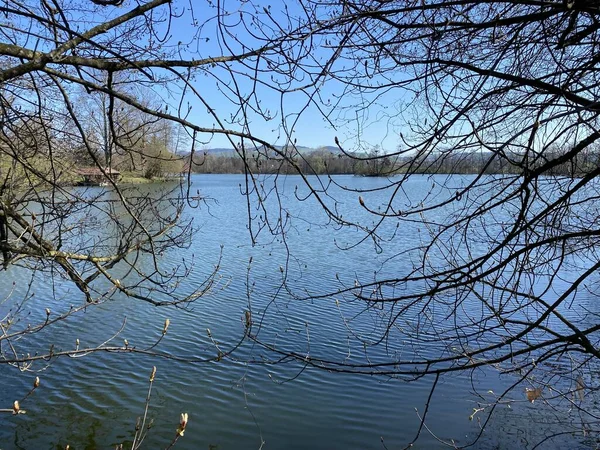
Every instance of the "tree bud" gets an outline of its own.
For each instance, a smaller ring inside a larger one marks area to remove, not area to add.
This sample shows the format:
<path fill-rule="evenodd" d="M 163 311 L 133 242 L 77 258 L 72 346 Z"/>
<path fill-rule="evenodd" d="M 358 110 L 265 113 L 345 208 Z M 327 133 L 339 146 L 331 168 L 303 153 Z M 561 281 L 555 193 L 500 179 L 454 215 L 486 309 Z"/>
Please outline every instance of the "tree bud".
<path fill-rule="evenodd" d="M 188 413 L 181 413 L 180 420 L 179 428 L 177 429 L 177 433 L 179 436 L 183 436 L 187 425 L 188 419 Z"/>

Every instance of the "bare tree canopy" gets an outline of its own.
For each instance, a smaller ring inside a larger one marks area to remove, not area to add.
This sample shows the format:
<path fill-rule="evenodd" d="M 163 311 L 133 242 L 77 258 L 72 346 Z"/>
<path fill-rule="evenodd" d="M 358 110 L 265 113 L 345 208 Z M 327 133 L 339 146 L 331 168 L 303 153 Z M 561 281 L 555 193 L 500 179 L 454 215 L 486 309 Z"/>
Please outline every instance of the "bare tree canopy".
<path fill-rule="evenodd" d="M 235 150 L 245 177 L 249 240 L 254 244 L 277 239 L 287 245 L 289 233 L 301 229 L 295 208 L 304 201 L 324 215 L 334 237 L 352 229 L 354 240 L 339 241 L 339 252 L 368 244 L 386 257 L 375 275 L 344 273 L 343 267 L 331 269 L 339 287 L 323 292 L 290 284 L 293 245 L 282 265 L 281 290 L 297 299 L 337 303 L 352 340 L 351 349 L 363 348 L 363 357 L 335 359 L 272 339 L 256 312 L 248 310 L 241 336 L 262 348 L 260 363 L 294 359 L 303 367 L 410 379 L 433 378 L 432 397 L 440 377 L 457 372 L 475 374 L 480 366 L 515 375 L 514 385 L 483 407 L 482 433 L 497 405 L 512 391 L 526 391 L 530 401 L 544 394 L 555 407 L 578 410 L 576 433 L 586 437 L 599 431 L 594 399 L 600 343 L 598 312 L 580 297 L 597 298 L 600 230 L 598 178 L 600 1 L 507 1 L 289 0 L 268 6 L 251 1 L 116 1 L 22 0 L 0 4 L 0 276 L 14 264 L 72 282 L 83 298 L 80 306 L 29 328 L 10 328 L 19 309 L 3 318 L 0 344 L 60 322 L 71 314 L 118 294 L 157 305 L 187 306 L 211 290 L 218 278 L 219 255 L 215 255 L 215 270 L 191 293 L 179 286 L 194 267 L 184 262 L 164 268 L 159 255 L 171 248 L 188 246 L 195 227 L 184 211 L 202 201 L 185 180 L 152 197 L 122 186 L 111 177 L 112 166 L 143 171 L 150 177 L 166 173 L 189 175 L 208 160 L 197 152 L 202 145 L 228 145 Z M 369 166 L 372 174 L 383 178 L 377 188 L 361 189 L 337 180 L 331 159 L 306 157 L 297 148 L 312 131 L 327 134 L 341 157 Z M 73 166 L 83 161 L 101 172 L 111 188 L 110 197 L 74 187 Z M 349 314 L 359 300 L 362 316 L 374 316 L 378 329 L 367 337 L 353 331 Z M 303 182 L 290 205 L 279 180 L 294 172 Z M 3 348 L 0 362 L 26 364 L 32 356 Z M 421 174 L 433 174 L 416 196 L 408 192 Z M 419 227 L 419 240 L 403 243 L 404 230 Z M 387 351 L 387 344 L 405 342 L 410 352 Z M 355 201 L 351 206 L 337 200 L 350 192 Z M 459 179 L 444 175 L 466 170 L 472 174 Z M 257 162 L 270 165 L 266 182 Z"/>

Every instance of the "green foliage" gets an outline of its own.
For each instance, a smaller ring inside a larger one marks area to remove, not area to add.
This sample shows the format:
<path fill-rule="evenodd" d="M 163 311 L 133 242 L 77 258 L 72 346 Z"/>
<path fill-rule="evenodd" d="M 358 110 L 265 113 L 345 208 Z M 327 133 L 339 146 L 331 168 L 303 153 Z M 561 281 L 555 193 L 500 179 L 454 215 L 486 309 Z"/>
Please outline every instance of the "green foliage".
<path fill-rule="evenodd" d="M 128 173 L 133 177 L 141 177 L 149 180 L 168 177 L 179 176 L 184 168 L 184 161 L 182 157 L 175 154 L 174 148 L 176 147 L 173 136 L 173 125 L 160 122 L 144 122 L 142 117 L 139 122 L 129 121 L 128 126 L 132 131 L 127 133 L 119 144 L 115 153 L 112 157 L 113 165 L 119 171 Z"/>

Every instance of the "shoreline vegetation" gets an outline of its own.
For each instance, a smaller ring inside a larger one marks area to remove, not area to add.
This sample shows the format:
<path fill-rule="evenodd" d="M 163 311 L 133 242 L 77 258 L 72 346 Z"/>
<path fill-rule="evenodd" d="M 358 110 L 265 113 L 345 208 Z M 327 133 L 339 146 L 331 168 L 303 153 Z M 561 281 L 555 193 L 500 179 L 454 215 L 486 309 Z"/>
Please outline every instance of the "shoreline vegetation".
<path fill-rule="evenodd" d="M 300 152 L 295 150 L 274 154 L 259 150 L 249 154 L 245 159 L 233 150 L 226 152 L 215 152 L 208 150 L 194 154 L 175 155 L 169 151 L 168 158 L 154 160 L 148 157 L 139 168 L 134 165 L 115 162 L 111 169 L 103 168 L 104 174 L 99 167 L 89 164 L 78 164 L 68 159 L 54 158 L 52 165 L 41 155 L 36 155 L 28 166 L 31 170 L 15 167 L 0 158 L 0 171 L 15 180 L 33 175 L 43 184 L 45 179 L 54 178 L 63 186 L 104 186 L 111 185 L 105 177 L 110 175 L 117 184 L 144 184 L 177 181 L 189 173 L 200 174 L 243 174 L 246 170 L 258 174 L 350 175 L 370 177 L 389 177 L 407 174 L 490 174 L 519 175 L 528 170 L 533 170 L 566 152 L 555 151 L 551 155 L 547 152 L 534 159 L 529 159 L 526 166 L 520 154 L 500 155 L 489 152 L 456 153 L 452 152 L 431 154 L 424 158 L 409 156 L 404 152 L 381 153 L 377 150 L 360 153 L 343 152 L 336 148 L 326 148 Z M 548 174 L 557 176 L 580 177 L 600 166 L 600 148 L 594 148 L 565 163 L 554 167 Z"/>
<path fill-rule="evenodd" d="M 232 150 L 229 154 L 214 153 L 209 150 L 193 156 L 191 172 L 205 174 L 241 174 L 248 170 L 253 173 L 272 174 L 334 175 L 341 174 L 374 177 L 388 177 L 410 173 L 415 174 L 494 174 L 517 175 L 523 174 L 527 170 L 534 170 L 539 167 L 567 152 L 559 150 L 539 154 L 537 158 L 525 160 L 521 153 L 499 154 L 485 151 L 471 152 L 441 152 L 422 158 L 418 156 L 407 156 L 407 152 L 383 153 L 377 150 L 361 153 L 330 151 L 331 146 L 326 150 L 316 150 L 302 153 L 298 151 L 274 155 L 259 150 L 244 159 Z M 600 148 L 595 148 L 549 170 L 548 175 L 579 177 L 600 166 Z M 189 155 L 184 166 L 189 167 Z"/>
<path fill-rule="evenodd" d="M 64 186 L 106 186 L 111 185 L 106 176 L 110 176 L 117 184 L 146 184 L 162 182 L 176 181 L 187 174 L 183 169 L 183 158 L 177 161 L 177 167 L 170 167 L 168 172 L 162 171 L 155 173 L 150 173 L 139 170 L 118 171 L 114 169 L 108 170 L 103 167 L 104 173 L 98 166 L 84 165 L 78 165 L 67 159 L 54 158 L 51 165 L 47 159 L 39 155 L 28 160 L 26 165 L 21 166 L 8 162 L 0 154 L 0 176 L 6 179 L 5 183 L 9 183 L 15 187 L 27 180 L 42 188 L 46 184 L 53 184 Z M 48 183 L 48 180 L 54 180 L 53 183 Z"/>

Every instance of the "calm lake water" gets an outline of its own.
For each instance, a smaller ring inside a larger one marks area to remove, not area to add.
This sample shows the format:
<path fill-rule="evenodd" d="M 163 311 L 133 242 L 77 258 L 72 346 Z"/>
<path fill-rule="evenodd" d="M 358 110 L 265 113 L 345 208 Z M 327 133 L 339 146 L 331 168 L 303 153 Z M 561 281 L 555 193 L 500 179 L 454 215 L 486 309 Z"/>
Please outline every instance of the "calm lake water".
<path fill-rule="evenodd" d="M 361 449 L 404 448 L 415 436 L 433 378 L 427 377 L 411 382 L 384 377 L 331 373 L 288 361 L 278 364 L 251 364 L 247 361 L 275 357 L 247 340 L 231 359 L 207 363 L 186 363 L 133 355 L 96 354 L 82 358 L 63 358 L 24 374 L 0 364 L 0 408 L 7 408 L 28 389 L 37 374 L 43 385 L 23 405 L 27 415 L 0 415 L 0 449 L 59 449 L 68 444 L 75 449 L 114 448 L 115 444 L 132 440 L 136 418 L 142 414 L 152 365 L 158 366 L 149 415 L 155 421 L 143 448 L 165 448 L 175 434 L 180 412 L 189 412 L 189 427 L 175 448 L 234 449 Z M 409 260 L 393 256 L 422 242 L 423 225 L 407 225 L 399 232 L 393 223 L 379 230 L 388 241 L 380 252 L 370 240 L 359 243 L 364 234 L 354 229 L 336 231 L 312 199 L 297 201 L 305 195 L 300 177 L 279 178 L 283 206 L 293 217 L 285 242 L 262 229 L 257 246 L 250 245 L 246 199 L 241 193 L 244 177 L 233 175 L 194 175 L 192 193 L 197 190 L 210 199 L 200 207 L 185 211 L 199 228 L 189 249 L 172 251 L 162 256 L 166 264 L 194 261 L 195 270 L 181 290 L 197 286 L 217 262 L 222 247 L 219 287 L 188 309 L 158 308 L 120 296 L 71 319 L 63 326 L 39 335 L 31 344 L 31 353 L 54 342 L 57 348 L 74 348 L 76 338 L 84 345 L 99 344 L 118 331 L 126 319 L 126 327 L 117 339 L 142 348 L 159 338 L 166 317 L 172 324 L 159 349 L 179 356 L 212 357 L 218 352 L 205 330 L 226 350 L 244 335 L 244 315 L 250 297 L 255 317 L 263 317 L 261 336 L 287 349 L 333 359 L 361 360 L 364 353 L 351 336 L 376 339 L 382 323 L 359 302 L 342 302 L 338 308 L 335 297 L 321 300 L 297 300 L 281 286 L 281 267 L 287 267 L 288 285 L 295 295 L 334 291 L 341 282 L 365 281 L 388 274 L 401 274 L 411 269 Z M 431 432 L 424 430 L 415 448 L 443 448 L 437 438 L 465 445 L 479 433 L 478 421 L 468 419 L 480 398 L 473 392 L 501 391 L 516 380 L 491 368 L 479 371 L 474 381 L 465 375 L 443 377 L 433 398 L 428 422 Z M 549 414 L 541 403 L 531 404 L 515 392 L 516 404 L 500 408 L 476 448 L 525 448 L 562 420 L 557 412 Z M 40 277 L 32 282 L 33 298 L 24 306 L 36 317 L 47 307 L 57 312 L 80 300 L 71 286 Z M 354 220 L 373 221 L 359 206 L 357 194 L 334 188 L 336 201 L 326 197 L 328 204 Z M 368 355 L 376 360 L 413 351 L 411 343 L 399 340 L 372 349 Z M 7 295 L 15 279 L 18 292 L 24 292 L 27 273 L 15 267 L 0 277 L 0 294 Z M 432 178 L 422 176 L 407 183 L 407 199 L 417 203 L 432 184 Z M 338 176 L 335 182 L 363 189 L 378 188 L 384 179 Z M 369 206 L 382 203 L 384 196 L 376 190 L 362 195 Z M 574 448 L 585 445 L 565 439 L 552 445 Z M 433 343 L 430 349 L 420 348 L 422 354 L 439 351 Z M 463 176 L 450 181 L 458 187 L 466 181 Z M 454 195 L 441 189 L 436 196 Z"/>

